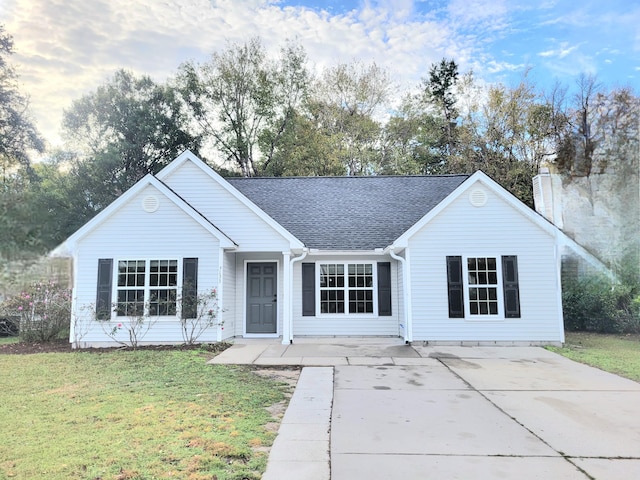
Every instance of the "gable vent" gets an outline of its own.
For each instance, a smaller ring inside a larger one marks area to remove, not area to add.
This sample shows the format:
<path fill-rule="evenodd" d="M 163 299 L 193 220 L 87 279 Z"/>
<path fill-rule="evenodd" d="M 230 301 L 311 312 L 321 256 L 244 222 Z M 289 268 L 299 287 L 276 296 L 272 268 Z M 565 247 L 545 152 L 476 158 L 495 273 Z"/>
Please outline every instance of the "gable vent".
<path fill-rule="evenodd" d="M 469 196 L 469 200 L 471 204 L 475 207 L 480 207 L 484 206 L 487 202 L 488 197 L 486 193 L 483 189 L 475 189 L 470 192 Z"/>
<path fill-rule="evenodd" d="M 148 213 L 153 213 L 158 210 L 160 204 L 159 200 L 156 196 L 152 195 L 147 195 L 142 201 L 142 206 L 144 211 Z"/>

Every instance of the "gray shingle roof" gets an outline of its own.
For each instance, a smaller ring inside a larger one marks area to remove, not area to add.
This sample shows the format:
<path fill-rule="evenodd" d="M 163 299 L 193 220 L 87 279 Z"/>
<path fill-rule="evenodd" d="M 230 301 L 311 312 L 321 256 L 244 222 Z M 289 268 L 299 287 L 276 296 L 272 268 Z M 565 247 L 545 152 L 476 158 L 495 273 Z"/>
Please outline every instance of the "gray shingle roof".
<path fill-rule="evenodd" d="M 468 175 L 445 175 L 441 176 L 382 176 L 360 177 L 309 177 L 227 178 L 231 184 L 286 229 L 310 248 L 348 250 L 368 250 L 387 247 L 467 179 Z"/>

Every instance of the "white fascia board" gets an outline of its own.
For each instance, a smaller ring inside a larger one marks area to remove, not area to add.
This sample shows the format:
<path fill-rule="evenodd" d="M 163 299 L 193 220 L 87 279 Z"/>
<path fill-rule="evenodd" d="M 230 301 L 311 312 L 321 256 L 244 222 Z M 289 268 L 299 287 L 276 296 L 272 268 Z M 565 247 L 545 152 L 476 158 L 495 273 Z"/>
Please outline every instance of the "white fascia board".
<path fill-rule="evenodd" d="M 305 247 L 304 243 L 298 239 L 234 187 L 194 154 L 188 150 L 186 150 L 156 175 L 161 181 L 167 177 L 181 165 L 186 161 L 190 161 L 199 168 L 207 175 L 222 186 L 226 190 L 253 212 L 261 218 L 272 228 L 289 241 L 292 249 L 301 249 Z"/>
<path fill-rule="evenodd" d="M 407 247 L 409 239 L 452 203 L 475 185 L 480 183 L 501 198 L 509 205 L 536 225 L 550 235 L 554 236 L 556 227 L 549 222 L 540 215 L 528 207 L 513 195 L 481 171 L 477 171 L 461 184 L 442 201 L 399 237 L 393 243 L 389 248 L 401 249 Z"/>
<path fill-rule="evenodd" d="M 369 250 L 321 250 L 312 248 L 308 250 L 308 254 L 312 256 L 323 256 L 327 257 L 336 256 L 381 256 L 386 255 L 385 250 L 381 249 Z"/>
<path fill-rule="evenodd" d="M 203 217 L 169 188 L 151 174 L 148 174 L 133 186 L 69 237 L 65 241 L 50 252 L 49 256 L 69 256 L 75 253 L 76 245 L 79 241 L 118 211 L 145 188 L 148 186 L 153 186 L 172 202 L 219 240 L 222 248 L 235 248 L 237 244 Z"/>

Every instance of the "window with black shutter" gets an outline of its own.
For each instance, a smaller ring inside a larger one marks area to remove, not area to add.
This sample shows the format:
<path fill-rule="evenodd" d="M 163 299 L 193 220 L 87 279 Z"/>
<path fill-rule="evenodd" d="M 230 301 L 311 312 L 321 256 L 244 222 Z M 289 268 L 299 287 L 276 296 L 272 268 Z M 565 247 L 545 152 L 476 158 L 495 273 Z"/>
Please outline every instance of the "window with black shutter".
<path fill-rule="evenodd" d="M 391 286 L 391 266 L 389 262 L 380 262 L 377 264 L 378 282 L 378 316 L 392 316 Z"/>
<path fill-rule="evenodd" d="M 198 268 L 198 258 L 183 258 L 183 273 L 182 296 L 182 319 L 197 318 L 197 290 Z"/>
<path fill-rule="evenodd" d="M 108 320 L 111 318 L 112 306 L 112 286 L 113 264 L 113 259 L 99 259 L 98 262 L 97 288 L 96 303 L 96 319 L 101 320 Z"/>
<path fill-rule="evenodd" d="M 446 256 L 447 268 L 448 294 L 449 318 L 464 318 L 464 289 L 462 273 L 462 256 Z"/>
<path fill-rule="evenodd" d="M 504 301 L 505 313 L 505 318 L 521 318 L 519 295 L 517 256 L 502 256 L 503 282 Z"/>
<path fill-rule="evenodd" d="M 302 316 L 315 316 L 315 263 L 302 263 Z"/>

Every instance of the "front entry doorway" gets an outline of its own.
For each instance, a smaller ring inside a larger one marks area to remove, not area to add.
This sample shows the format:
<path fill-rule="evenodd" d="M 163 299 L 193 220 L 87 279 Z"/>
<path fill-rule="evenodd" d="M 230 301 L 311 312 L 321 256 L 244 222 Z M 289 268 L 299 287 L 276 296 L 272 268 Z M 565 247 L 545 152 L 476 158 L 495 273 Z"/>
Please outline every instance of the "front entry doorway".
<path fill-rule="evenodd" d="M 247 284 L 246 327 L 246 334 L 277 334 L 277 264 L 274 262 L 256 262 L 254 263 L 247 263 Z"/>

